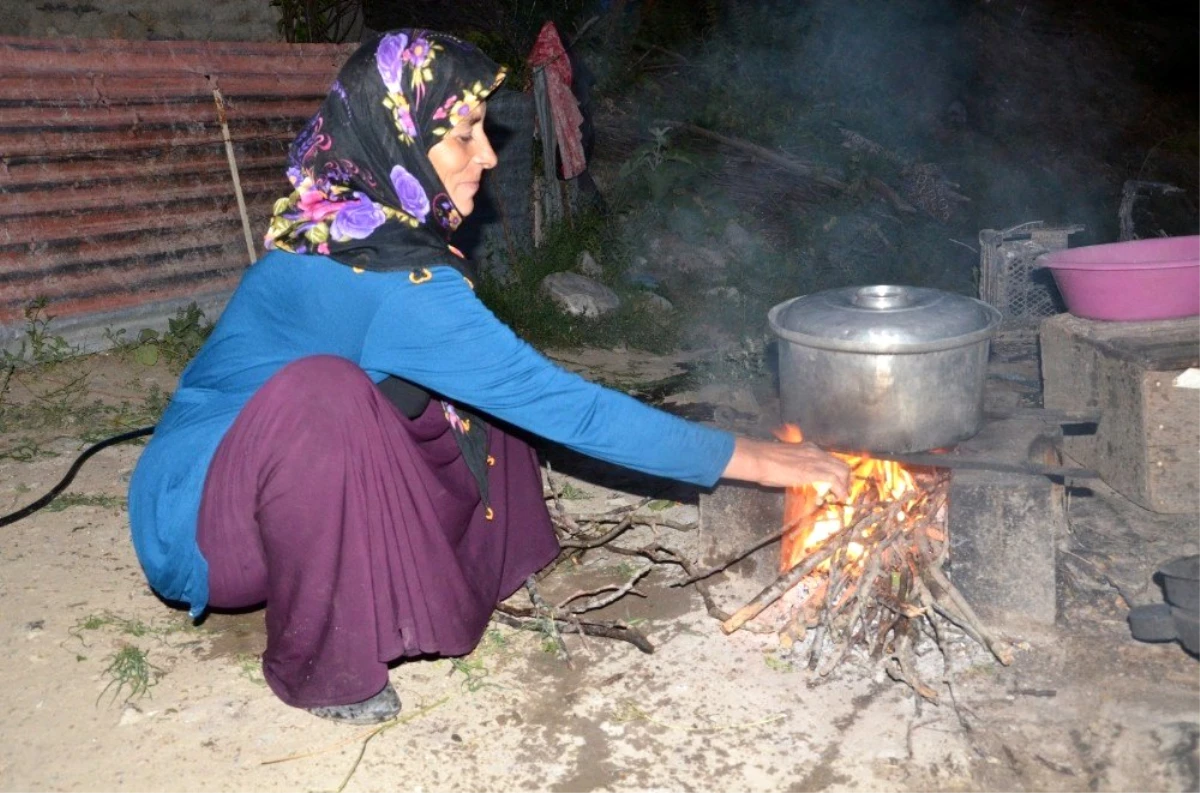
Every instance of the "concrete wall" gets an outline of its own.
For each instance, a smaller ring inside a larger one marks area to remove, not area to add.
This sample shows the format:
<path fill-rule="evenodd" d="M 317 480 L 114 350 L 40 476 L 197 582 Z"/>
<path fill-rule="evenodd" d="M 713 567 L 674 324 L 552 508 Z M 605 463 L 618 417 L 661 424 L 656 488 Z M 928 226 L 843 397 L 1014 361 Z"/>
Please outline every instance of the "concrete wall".
<path fill-rule="evenodd" d="M 190 40 L 271 42 L 281 40 L 277 28 L 279 13 L 266 0 L 100 0 L 0 0 L 0 36 L 16 36 L 34 38 L 109 38 L 133 40 Z"/>

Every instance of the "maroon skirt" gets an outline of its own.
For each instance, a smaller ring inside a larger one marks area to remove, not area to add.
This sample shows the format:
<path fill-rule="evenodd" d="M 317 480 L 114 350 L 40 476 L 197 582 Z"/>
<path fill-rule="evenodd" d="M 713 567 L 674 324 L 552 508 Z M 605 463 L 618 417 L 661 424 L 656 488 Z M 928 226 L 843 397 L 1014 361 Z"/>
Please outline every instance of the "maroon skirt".
<path fill-rule="evenodd" d="M 404 417 L 354 363 L 330 355 L 296 360 L 276 374 L 249 400 L 218 448 L 207 475 L 198 524 L 198 543 L 209 565 L 210 606 L 234 609 L 266 603 L 267 647 L 262 660 L 266 681 L 284 702 L 299 707 L 344 704 L 369 698 L 386 684 L 389 661 L 419 655 L 459 655 L 471 651 L 482 636 L 494 606 L 555 557 L 559 548 L 543 498 L 538 462 L 530 446 L 494 427 L 489 428 L 488 510 L 437 399 L 415 420 Z"/>

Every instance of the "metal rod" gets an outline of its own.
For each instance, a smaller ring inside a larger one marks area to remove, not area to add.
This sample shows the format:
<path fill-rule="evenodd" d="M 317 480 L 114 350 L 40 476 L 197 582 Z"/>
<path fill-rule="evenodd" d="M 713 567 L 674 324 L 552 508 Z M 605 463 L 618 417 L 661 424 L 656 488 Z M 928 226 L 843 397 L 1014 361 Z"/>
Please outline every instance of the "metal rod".
<path fill-rule="evenodd" d="M 1054 466 L 1031 463 L 1007 463 L 985 459 L 944 454 L 917 453 L 891 454 L 870 453 L 873 459 L 895 462 L 906 465 L 937 467 L 955 470 L 984 470 L 1005 473 L 1023 474 L 1074 479 L 1093 479 L 1100 478 L 1100 474 L 1094 470 L 1072 467 Z"/>
<path fill-rule="evenodd" d="M 1102 417 L 1100 409 L 1080 410 L 1061 410 L 1041 408 L 1014 408 L 1006 410 L 989 410 L 984 413 L 986 419 L 1037 419 L 1060 424 L 1083 424 L 1098 423 Z"/>

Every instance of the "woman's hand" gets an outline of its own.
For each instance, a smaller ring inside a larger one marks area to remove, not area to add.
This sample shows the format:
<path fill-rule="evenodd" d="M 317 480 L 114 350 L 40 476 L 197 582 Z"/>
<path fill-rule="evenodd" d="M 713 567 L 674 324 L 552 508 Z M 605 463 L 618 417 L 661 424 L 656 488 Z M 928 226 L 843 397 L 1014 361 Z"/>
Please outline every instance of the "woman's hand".
<path fill-rule="evenodd" d="M 826 484 L 838 499 L 848 496 L 850 469 L 846 463 L 810 443 L 794 444 L 737 437 L 733 454 L 722 475 L 725 478 L 752 482 L 771 487 L 779 487 Z"/>

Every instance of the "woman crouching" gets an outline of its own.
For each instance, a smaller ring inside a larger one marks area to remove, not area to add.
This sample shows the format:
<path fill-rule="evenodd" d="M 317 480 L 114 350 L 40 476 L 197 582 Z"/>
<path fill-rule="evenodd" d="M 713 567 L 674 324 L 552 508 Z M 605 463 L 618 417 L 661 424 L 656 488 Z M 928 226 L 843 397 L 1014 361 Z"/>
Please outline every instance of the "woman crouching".
<path fill-rule="evenodd" d="M 277 202 L 265 244 L 271 252 L 249 268 L 205 345 L 188 367 L 131 480 L 129 502 L 134 544 L 150 583 L 162 597 L 186 603 L 195 618 L 208 609 L 266 605 L 267 646 L 262 660 L 266 681 L 283 702 L 335 720 L 367 724 L 396 717 L 401 704 L 389 681 L 388 663 L 415 655 L 465 655 L 479 642 L 494 607 L 558 554 L 534 451 L 492 423 L 493 418 L 589 455 L 646 473 L 711 487 L 722 476 L 776 487 L 822 481 L 844 495 L 848 470 L 818 448 L 745 439 L 671 416 L 557 367 L 516 336 L 472 293 L 472 267 L 447 240 L 473 208 L 483 174 L 497 163 L 484 129 L 487 98 L 504 79 L 504 71 L 474 47 L 447 35 L 405 29 L 378 36 L 351 55 L 316 115 L 291 146 L 288 175 L 295 191 Z"/>

